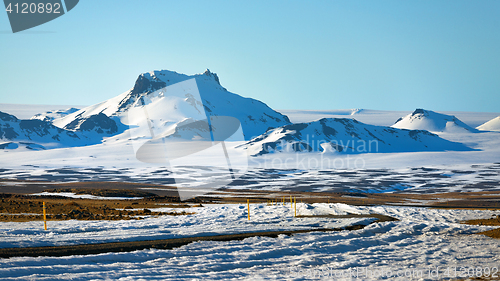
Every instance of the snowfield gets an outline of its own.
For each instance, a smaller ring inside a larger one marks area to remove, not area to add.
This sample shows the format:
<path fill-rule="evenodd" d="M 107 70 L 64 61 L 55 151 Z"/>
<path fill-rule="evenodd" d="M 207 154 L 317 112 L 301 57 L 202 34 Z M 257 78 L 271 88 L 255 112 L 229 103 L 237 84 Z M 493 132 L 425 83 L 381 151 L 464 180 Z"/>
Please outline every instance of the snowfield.
<path fill-rule="evenodd" d="M 192 243 L 172 250 L 161 250 L 151 249 L 132 252 L 79 256 L 55 257 L 19 257 L 0 260 L 0 274 L 2 280 L 57 280 L 61 279 L 82 280 L 176 280 L 180 279 L 213 280 L 318 280 L 355 280 L 347 272 L 359 274 L 358 280 L 385 280 L 390 272 L 392 280 L 408 280 L 412 278 L 395 275 L 411 272 L 422 275 L 413 280 L 439 280 L 444 278 L 447 268 L 458 267 L 456 274 L 460 274 L 460 267 L 490 269 L 499 268 L 500 254 L 500 241 L 480 235 L 469 235 L 493 228 L 486 226 L 471 226 L 458 223 L 463 220 L 477 218 L 487 218 L 500 212 L 471 210 L 452 210 L 406 207 L 381 206 L 361 207 L 342 204 L 298 204 L 298 213 L 302 215 L 379 213 L 397 218 L 397 221 L 370 224 L 363 229 L 351 231 L 302 233 L 289 236 L 281 235 L 277 238 L 255 237 L 230 242 L 205 241 Z M 251 221 L 247 221 L 245 205 L 225 204 L 186 209 L 197 214 L 184 216 L 167 216 L 134 221 L 71 221 L 49 222 L 49 231 L 43 231 L 41 222 L 17 223 L 0 223 L 1 247 L 15 247 L 125 241 L 209 235 L 269 230 L 341 227 L 356 224 L 368 224 L 373 219 L 294 218 L 289 204 L 284 206 L 268 206 L 264 204 L 251 204 Z M 438 278 L 434 275 L 438 266 Z"/>
<path fill-rule="evenodd" d="M 161 212 L 194 212 L 194 215 L 168 216 L 139 220 L 117 221 L 49 221 L 47 233 L 40 228 L 40 221 L 18 223 L 14 222 L 0 223 L 1 248 L 16 247 L 49 246 L 105 242 L 132 241 L 202 236 L 278 230 L 293 230 L 317 228 L 338 228 L 356 224 L 366 225 L 373 221 L 373 218 L 334 219 L 328 218 L 293 218 L 294 214 L 289 202 L 285 205 L 271 206 L 264 204 L 251 204 L 251 221 L 247 219 L 246 205 L 225 204 L 207 205 L 203 207 L 181 208 L 158 208 L 153 210 Z M 309 215 L 328 214 L 337 215 L 369 213 L 369 210 L 340 204 L 331 204 L 327 206 L 320 204 L 308 205 L 299 203 L 297 209 L 298 215 Z"/>

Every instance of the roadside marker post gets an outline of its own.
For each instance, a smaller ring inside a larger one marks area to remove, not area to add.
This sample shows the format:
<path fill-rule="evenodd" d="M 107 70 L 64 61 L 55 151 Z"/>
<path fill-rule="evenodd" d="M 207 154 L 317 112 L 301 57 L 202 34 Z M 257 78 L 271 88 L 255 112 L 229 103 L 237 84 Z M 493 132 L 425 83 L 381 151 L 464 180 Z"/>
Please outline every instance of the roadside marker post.
<path fill-rule="evenodd" d="M 247 206 L 248 220 L 250 220 L 250 208 L 249 199 L 247 199 Z"/>
<path fill-rule="evenodd" d="M 46 215 L 46 206 L 44 201 L 43 204 L 43 216 L 44 224 L 44 228 L 45 232 L 47 230 Z"/>
<path fill-rule="evenodd" d="M 292 197 L 290 194 L 290 207 L 292 208 L 293 207 L 292 202 Z"/>
<path fill-rule="evenodd" d="M 296 198 L 294 195 L 294 217 L 298 216 L 297 215 L 296 208 Z"/>

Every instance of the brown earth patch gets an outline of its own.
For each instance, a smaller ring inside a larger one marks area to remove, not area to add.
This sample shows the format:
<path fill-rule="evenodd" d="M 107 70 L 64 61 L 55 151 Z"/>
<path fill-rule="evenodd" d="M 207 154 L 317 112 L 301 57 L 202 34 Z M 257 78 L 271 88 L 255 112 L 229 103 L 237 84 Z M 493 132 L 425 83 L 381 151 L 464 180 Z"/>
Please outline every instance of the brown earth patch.
<path fill-rule="evenodd" d="M 478 233 L 476 234 L 480 234 L 485 235 L 489 237 L 499 239 L 500 237 L 500 228 L 495 229 L 491 230 Z"/>
<path fill-rule="evenodd" d="M 56 196 L 35 196 L 12 194 L 0 194 L 0 221 L 13 221 L 20 222 L 24 221 L 43 220 L 43 201 L 46 204 L 47 220 L 68 220 L 72 219 L 83 220 L 122 220 L 139 219 L 151 216 L 174 215 L 186 215 L 191 213 L 181 211 L 159 212 L 154 210 L 157 208 L 177 208 L 179 209 L 191 207 L 192 204 L 186 203 L 175 203 L 176 199 L 132 191 L 128 193 L 121 190 L 95 190 L 57 189 L 55 190 L 46 190 L 52 192 L 72 192 L 78 194 L 89 194 L 108 197 L 113 196 L 128 197 L 132 196 L 137 197 L 142 196 L 144 199 L 130 200 L 105 200 L 83 199 L 72 198 Z"/>
<path fill-rule="evenodd" d="M 423 206 L 441 208 L 499 209 L 500 209 L 500 191 L 462 192 L 453 192 L 429 194 L 425 193 L 407 193 L 403 192 L 387 193 L 316 192 L 274 191 L 241 189 L 222 189 L 211 192 L 210 196 L 202 195 L 187 202 L 194 203 L 245 203 L 248 198 L 254 203 L 265 203 L 271 201 L 280 202 L 284 199 L 288 204 L 291 196 L 296 198 L 297 202 L 312 203 L 343 203 L 353 205 L 377 205 L 384 204 L 408 206 Z M 74 192 L 78 194 L 90 194 L 99 196 L 144 197 L 151 200 L 171 200 L 168 202 L 175 202 L 180 203 L 176 187 L 153 184 L 120 182 L 78 182 L 60 183 L 37 181 L 1 179 L 0 184 L 0 193 L 13 194 L 30 194 L 45 191 L 57 191 Z"/>
<path fill-rule="evenodd" d="M 478 219 L 465 221 L 462 223 L 473 225 L 481 225 L 496 226 L 500 226 L 500 217 L 496 216 L 488 219 Z M 494 229 L 478 233 L 476 234 L 480 234 L 485 235 L 492 238 L 500 238 L 500 228 L 495 228 L 497 229 Z"/>
<path fill-rule="evenodd" d="M 500 217 L 496 216 L 488 219 L 480 219 L 468 220 L 464 222 L 464 223 L 472 225 L 481 225 L 496 226 L 500 226 Z"/>

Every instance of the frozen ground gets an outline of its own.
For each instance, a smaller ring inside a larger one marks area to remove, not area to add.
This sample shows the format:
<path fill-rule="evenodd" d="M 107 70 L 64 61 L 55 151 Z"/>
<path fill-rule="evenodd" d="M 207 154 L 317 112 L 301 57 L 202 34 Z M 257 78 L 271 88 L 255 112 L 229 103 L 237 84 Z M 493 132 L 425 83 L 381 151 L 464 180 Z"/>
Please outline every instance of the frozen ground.
<path fill-rule="evenodd" d="M 45 232 L 40 227 L 40 221 L 19 223 L 11 222 L 0 223 L 0 248 L 12 247 L 51 246 L 89 243 L 146 240 L 189 237 L 193 236 L 202 236 L 276 230 L 294 230 L 316 228 L 335 228 L 358 224 L 366 225 L 373 221 L 373 218 L 334 219 L 328 218 L 295 218 L 289 202 L 287 205 L 271 206 L 264 204 L 251 204 L 251 221 L 247 221 L 247 214 L 246 205 L 207 205 L 203 207 L 181 208 L 165 208 L 155 209 L 155 211 L 166 212 L 196 212 L 192 215 L 172 216 L 165 216 L 141 220 L 119 221 L 49 221 L 49 231 Z M 331 204 L 327 206 L 321 204 L 309 205 L 299 203 L 297 209 L 298 215 L 325 214 L 343 215 L 350 213 L 360 214 L 371 212 L 367 209 L 340 204 Z"/>
<path fill-rule="evenodd" d="M 398 221 L 371 224 L 362 230 L 333 232 L 315 232 L 275 238 L 259 237 L 248 238 L 241 241 L 218 242 L 210 241 L 192 243 L 172 250 L 144 250 L 126 253 L 108 253 L 96 255 L 59 257 L 20 257 L 0 260 L 0 274 L 2 280 L 56 280 L 61 279 L 84 280 L 100 279 L 139 280 L 176 280 L 180 279 L 227 280 L 303 280 L 318 279 L 318 274 L 329 274 L 324 279 L 333 280 L 353 280 L 339 276 L 351 270 L 360 275 L 358 280 L 383 280 L 379 273 L 405 274 L 406 269 L 422 276 L 413 280 L 439 280 L 445 278 L 446 268 L 458 267 L 457 274 L 461 274 L 460 267 L 488 269 L 498 268 L 500 259 L 500 241 L 483 236 L 470 234 L 492 228 L 485 226 L 473 226 L 458 224 L 460 220 L 491 217 L 494 211 L 450 210 L 388 206 L 358 207 L 339 204 L 300 205 L 299 214 L 378 213 L 395 217 Z M 296 229 L 343 226 L 369 222 L 362 219 L 292 218 L 289 206 L 268 206 L 254 204 L 252 208 L 252 220 L 248 223 L 244 205 L 209 205 L 203 208 L 193 208 L 197 215 L 154 218 L 137 221 L 105 222 L 80 222 L 76 221 L 50 222 L 48 232 L 42 231 L 40 223 L 0 223 L 1 247 L 72 244 L 86 242 L 122 241 L 257 231 L 266 229 Z M 435 270 L 439 265 L 439 278 L 429 274 L 428 270 Z M 390 280 L 408 280 L 412 278 L 403 277 Z"/>
<path fill-rule="evenodd" d="M 238 179 L 225 187 L 231 189 L 306 191 L 357 192 L 367 192 L 374 193 L 403 191 L 421 193 L 436 193 L 460 191 L 487 191 L 500 190 L 500 162 L 491 164 L 426 166 L 428 167 L 413 167 L 394 169 L 381 168 L 367 169 L 294 169 L 250 168 Z M 168 185 L 181 184 L 184 188 L 195 187 L 202 182 L 210 182 L 210 175 L 218 171 L 202 169 L 195 167 L 187 167 L 175 174 L 163 167 L 153 168 L 77 168 L 73 167 L 57 168 L 26 167 L 22 169 L 0 169 L 0 179 L 39 180 L 50 182 L 103 181 L 117 181 L 162 184 Z M 53 188 L 49 184 L 46 188 Z"/>
<path fill-rule="evenodd" d="M 389 154 L 379 155 L 364 155 L 360 158 L 371 164 L 360 168 L 338 166 L 340 168 L 317 165 L 323 161 L 327 163 L 340 163 L 350 161 L 354 163 L 358 158 L 341 157 L 337 158 L 324 158 L 320 155 L 299 154 L 291 157 L 293 165 L 274 165 L 288 160 L 281 155 L 264 159 L 251 159 L 251 161 L 259 161 L 257 165 L 246 167 L 239 178 L 224 187 L 228 188 L 268 190 L 354 192 L 400 192 L 437 193 L 459 191 L 485 191 L 500 190 L 500 158 L 494 152 L 488 155 L 494 162 L 474 164 L 474 159 L 469 159 L 472 163 L 460 158 L 465 156 L 446 154 L 431 154 L 415 153 L 406 155 Z M 59 162 L 52 157 L 53 163 L 69 163 L 61 168 L 43 159 L 38 165 L 2 166 L 0 170 L 0 179 L 35 180 L 47 181 L 47 188 L 51 188 L 50 183 L 59 182 L 100 181 L 111 181 L 145 183 L 180 186 L 184 188 L 196 187 L 202 183 L 209 183 L 217 179 L 218 169 L 196 166 L 184 167 L 172 173 L 169 167 L 136 165 L 133 161 L 123 161 L 131 166 L 97 166 L 98 161 L 91 157 L 87 157 L 88 161 L 77 159 L 86 158 L 84 154 L 79 154 L 78 158 L 69 159 Z M 435 165 L 431 162 L 443 160 L 451 164 Z M 45 150 L 36 153 L 43 157 Z M 395 163 L 399 163 L 399 167 L 394 167 Z M 452 164 L 454 159 L 458 164 Z M 448 155 L 451 159 L 445 159 Z M 388 168 L 385 164 L 391 164 Z"/>

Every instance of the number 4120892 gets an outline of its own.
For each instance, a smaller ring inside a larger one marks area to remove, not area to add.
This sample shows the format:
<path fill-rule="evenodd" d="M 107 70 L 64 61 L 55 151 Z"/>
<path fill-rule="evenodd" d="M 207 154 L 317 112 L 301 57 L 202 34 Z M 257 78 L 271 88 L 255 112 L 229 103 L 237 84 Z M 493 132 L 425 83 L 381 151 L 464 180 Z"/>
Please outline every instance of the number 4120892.
<path fill-rule="evenodd" d="M 37 3 L 39 4 L 33 3 L 29 3 L 31 4 L 25 3 L 17 3 L 13 5 L 10 2 L 5 10 L 9 13 L 20 13 L 25 14 L 32 13 L 30 14 L 41 13 L 60 13 L 61 5 L 60 3 Z"/>

